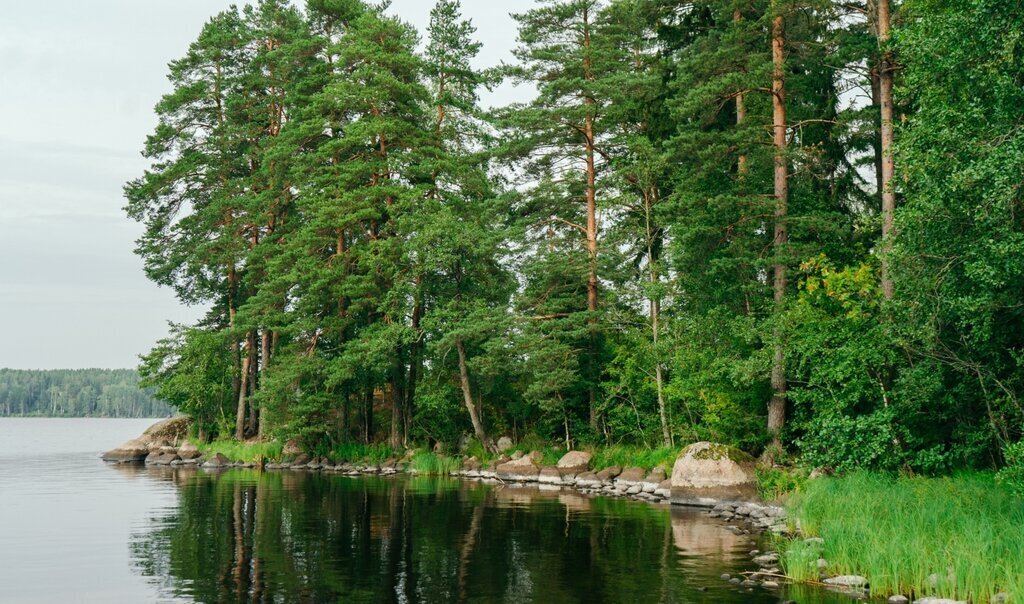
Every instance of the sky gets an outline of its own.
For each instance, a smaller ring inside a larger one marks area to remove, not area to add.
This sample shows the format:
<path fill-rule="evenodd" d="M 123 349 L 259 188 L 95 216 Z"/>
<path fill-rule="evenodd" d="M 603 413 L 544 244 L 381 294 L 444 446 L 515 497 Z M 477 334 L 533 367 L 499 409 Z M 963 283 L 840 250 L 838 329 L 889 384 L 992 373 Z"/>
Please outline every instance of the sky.
<path fill-rule="evenodd" d="M 124 216 L 123 183 L 140 175 L 148 164 L 139 154 L 146 136 L 157 123 L 152 108 L 169 89 L 166 76 L 168 62 L 182 55 L 208 18 L 234 2 L 220 0 L 53 0 L 46 2 L 6 2 L 0 32 L 0 113 L 4 118 L 0 134 L 0 367 L 26 369 L 135 367 L 141 354 L 167 333 L 167 321 L 190 322 L 202 315 L 202 309 L 184 307 L 170 291 L 148 282 L 133 248 L 142 228 Z M 517 33 L 509 13 L 530 9 L 535 0 L 463 0 L 463 14 L 472 19 L 484 44 L 478 63 L 482 67 L 510 60 Z M 424 31 L 432 4 L 430 0 L 394 0 L 390 11 Z M 485 105 L 524 100 L 524 90 L 504 87 L 484 97 Z"/>

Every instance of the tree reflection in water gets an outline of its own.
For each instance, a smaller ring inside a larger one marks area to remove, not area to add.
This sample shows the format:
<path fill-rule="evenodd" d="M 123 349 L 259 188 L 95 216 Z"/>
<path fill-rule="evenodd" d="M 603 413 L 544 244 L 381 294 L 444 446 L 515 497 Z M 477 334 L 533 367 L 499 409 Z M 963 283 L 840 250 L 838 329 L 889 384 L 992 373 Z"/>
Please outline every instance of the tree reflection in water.
<path fill-rule="evenodd" d="M 748 551 L 757 545 L 747 537 L 738 537 L 698 513 L 627 501 L 585 497 L 571 492 L 522 487 L 496 487 L 455 480 L 423 478 L 378 479 L 286 472 L 279 473 L 236 470 L 214 473 L 186 468 L 141 471 L 140 479 L 168 481 L 176 486 L 177 506 L 155 517 L 132 538 L 132 557 L 138 571 L 157 585 L 164 597 L 197 602 L 584 602 L 777 603 L 782 595 L 764 590 L 742 591 L 720 580 L 720 574 L 750 571 Z M 799 597 L 802 603 L 842 602 L 818 591 Z"/>

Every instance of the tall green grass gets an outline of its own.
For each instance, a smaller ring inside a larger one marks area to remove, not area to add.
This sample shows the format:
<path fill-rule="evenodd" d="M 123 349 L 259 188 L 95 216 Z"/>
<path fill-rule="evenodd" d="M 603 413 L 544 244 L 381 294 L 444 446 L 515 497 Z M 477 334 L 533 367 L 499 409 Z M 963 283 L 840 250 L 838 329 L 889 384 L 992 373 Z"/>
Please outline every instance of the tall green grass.
<path fill-rule="evenodd" d="M 357 463 L 362 462 L 379 463 L 398 456 L 395 449 L 385 444 L 366 444 L 351 442 L 337 445 L 329 450 L 318 454 L 322 454 L 336 462 L 344 462 Z"/>
<path fill-rule="evenodd" d="M 593 451 L 592 467 L 597 470 L 613 466 L 619 466 L 623 468 L 632 467 L 640 467 L 646 469 L 652 469 L 660 465 L 670 474 L 676 459 L 682 449 L 673 447 L 650 448 L 616 445 Z"/>
<path fill-rule="evenodd" d="M 460 468 L 460 462 L 458 459 L 442 456 L 429 452 L 418 452 L 410 460 L 410 467 L 418 474 L 437 476 L 447 476 L 452 474 Z"/>
<path fill-rule="evenodd" d="M 790 502 L 791 518 L 799 521 L 803 535 L 824 538 L 822 556 L 828 561 L 830 574 L 856 574 L 868 577 L 874 594 L 912 594 L 917 597 L 932 595 L 969 600 L 976 604 L 988 602 L 999 592 L 1008 593 L 1011 602 L 1024 602 L 1024 498 L 997 484 L 991 474 L 966 474 L 945 478 L 898 478 L 862 473 L 839 478 L 825 478 L 807 482 Z M 816 570 L 806 568 L 818 560 L 811 546 L 794 542 L 784 549 L 783 561 L 788 575 L 798 578 L 816 576 Z"/>
<path fill-rule="evenodd" d="M 283 447 L 282 443 L 274 441 L 268 442 L 258 442 L 250 443 L 231 440 L 218 440 L 208 444 L 195 442 L 203 456 L 208 457 L 219 453 L 233 461 L 247 463 L 253 463 L 263 460 L 276 460 L 281 458 Z"/>

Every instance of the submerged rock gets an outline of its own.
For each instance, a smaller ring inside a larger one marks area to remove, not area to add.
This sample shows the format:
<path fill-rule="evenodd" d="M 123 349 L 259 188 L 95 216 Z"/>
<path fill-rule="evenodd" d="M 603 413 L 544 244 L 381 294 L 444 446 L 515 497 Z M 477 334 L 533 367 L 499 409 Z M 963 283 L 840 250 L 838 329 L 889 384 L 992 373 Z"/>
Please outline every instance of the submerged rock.
<path fill-rule="evenodd" d="M 854 575 L 843 575 L 825 579 L 824 584 L 836 587 L 864 589 L 868 587 L 869 583 L 865 577 Z"/>
<path fill-rule="evenodd" d="M 219 468 L 231 466 L 232 462 L 227 457 L 220 453 L 217 453 L 206 459 L 202 465 L 205 468 Z"/>
<path fill-rule="evenodd" d="M 160 449 L 162 450 L 153 451 L 146 457 L 145 462 L 148 465 L 169 465 L 173 462 L 181 459 L 173 449 Z"/>
<path fill-rule="evenodd" d="M 673 503 L 688 505 L 710 505 L 725 500 L 755 500 L 757 495 L 754 459 L 740 450 L 724 445 L 707 442 L 699 442 L 685 448 L 675 463 L 671 479 Z"/>

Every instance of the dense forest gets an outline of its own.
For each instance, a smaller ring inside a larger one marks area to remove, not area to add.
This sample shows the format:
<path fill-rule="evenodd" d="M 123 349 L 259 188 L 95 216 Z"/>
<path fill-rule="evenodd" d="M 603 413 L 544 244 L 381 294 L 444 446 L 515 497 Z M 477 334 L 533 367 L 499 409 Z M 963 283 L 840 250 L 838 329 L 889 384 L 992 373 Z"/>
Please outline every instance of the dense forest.
<path fill-rule="evenodd" d="M 296 439 L 309 449 L 354 440 L 405 444 L 529 435 L 574 446 L 607 443 L 673 447 L 704 438 L 735 445 L 767 460 L 799 460 L 809 466 L 941 472 L 956 468 L 1002 465 L 1024 428 L 1024 36 L 1024 8 L 1013 0 L 711 0 L 544 0 L 516 18 L 520 39 L 512 63 L 481 71 L 475 65 L 481 43 L 453 0 L 439 0 L 422 35 L 382 6 L 354 0 L 262 1 L 215 15 L 169 72 L 171 90 L 155 108 L 160 122 L 144 146 L 152 168 L 126 186 L 128 216 L 146 226 L 137 248 L 151 279 L 211 311 L 196 325 L 180 325 L 142 360 L 141 375 L 162 399 L 194 417 L 204 437 Z M 505 80 L 536 91 L 529 103 L 481 108 L 480 93 Z"/>
<path fill-rule="evenodd" d="M 150 418 L 171 416 L 172 411 L 166 404 L 154 399 L 151 392 L 139 387 L 139 374 L 134 370 L 83 369 L 79 370 L 26 370 L 0 369 L 0 417 L 20 416 L 75 417 L 115 417 Z"/>

